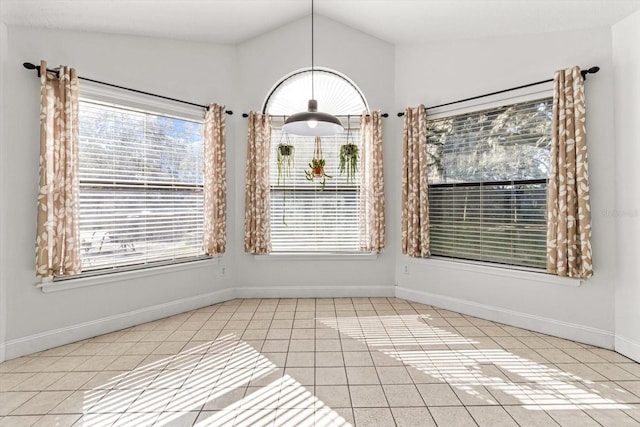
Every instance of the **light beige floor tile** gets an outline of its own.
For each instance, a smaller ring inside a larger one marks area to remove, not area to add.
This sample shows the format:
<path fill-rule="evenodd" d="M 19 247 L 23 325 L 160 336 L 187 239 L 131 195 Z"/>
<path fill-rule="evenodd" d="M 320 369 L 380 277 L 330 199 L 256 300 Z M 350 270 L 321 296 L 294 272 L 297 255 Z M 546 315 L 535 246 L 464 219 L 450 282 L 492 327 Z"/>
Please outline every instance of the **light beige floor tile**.
<path fill-rule="evenodd" d="M 288 354 L 286 364 L 287 367 L 315 367 L 315 353 L 311 352 L 292 352 Z"/>
<path fill-rule="evenodd" d="M 423 400 L 415 385 L 411 384 L 398 384 L 396 385 L 383 385 L 383 389 L 390 407 L 420 407 L 425 405 Z"/>
<path fill-rule="evenodd" d="M 562 427 L 585 427 L 597 426 L 601 425 L 583 411 L 578 409 L 560 409 L 558 410 L 549 410 L 545 411 Z"/>
<path fill-rule="evenodd" d="M 44 415 L 46 414 L 57 406 L 72 393 L 69 391 L 44 391 L 40 392 L 11 412 L 11 415 Z"/>
<path fill-rule="evenodd" d="M 455 427 L 477 427 L 476 423 L 468 412 L 464 407 L 430 407 L 429 409 L 433 418 L 438 426 Z"/>
<path fill-rule="evenodd" d="M 40 415 L 30 415 L 26 416 L 8 416 L 0 419 L 0 427 L 29 427 L 34 425 L 42 416 Z"/>
<path fill-rule="evenodd" d="M 344 362 L 342 352 L 315 352 L 315 366 L 320 367 L 331 367 L 344 366 Z"/>
<path fill-rule="evenodd" d="M 356 351 L 344 351 L 343 354 L 344 362 L 345 366 L 358 366 L 360 367 L 373 366 L 373 361 L 369 352 L 367 351 L 358 352 Z"/>
<path fill-rule="evenodd" d="M 77 391 L 72 393 L 53 409 L 48 412 L 51 414 L 64 414 L 77 413 L 81 414 L 89 411 L 107 392 L 106 390 L 99 390 L 95 391 Z"/>
<path fill-rule="evenodd" d="M 316 386 L 321 385 L 347 385 L 347 379 L 346 372 L 344 367 L 317 367 L 316 370 Z"/>
<path fill-rule="evenodd" d="M 632 381 L 637 379 L 633 374 L 628 371 L 621 368 L 614 364 L 610 363 L 588 363 L 587 366 L 612 381 Z"/>
<path fill-rule="evenodd" d="M 127 412 L 117 419 L 117 420 L 113 425 L 113 427 L 128 427 L 132 426 L 141 427 L 151 427 L 155 425 L 155 420 L 159 417 L 159 413 L 143 413 Z"/>
<path fill-rule="evenodd" d="M 362 407 L 388 407 L 389 405 L 385 396 L 382 386 L 378 385 L 348 385 L 353 408 Z"/>
<path fill-rule="evenodd" d="M 0 416 L 8 415 L 13 411 L 29 400 L 38 393 L 36 392 L 0 392 Z"/>
<path fill-rule="evenodd" d="M 413 384 L 413 381 L 407 370 L 404 366 L 380 366 L 376 368 L 381 384 Z"/>
<path fill-rule="evenodd" d="M 474 406 L 466 408 L 477 423 L 479 427 L 518 427 L 518 425 L 504 408 L 497 406 Z"/>
<path fill-rule="evenodd" d="M 374 385 L 381 384 L 375 368 L 373 367 L 346 367 L 347 378 L 350 385 Z"/>
<path fill-rule="evenodd" d="M 315 386 L 315 395 L 323 404 L 333 408 L 334 407 L 350 407 L 351 405 L 349 390 L 348 386 L 344 385 L 337 385 L 333 386 Z"/>
<path fill-rule="evenodd" d="M 489 390 L 483 386 L 475 384 L 473 385 L 459 385 L 452 388 L 454 392 L 462 403 L 466 406 L 492 406 L 500 404 Z"/>
<path fill-rule="evenodd" d="M 640 396 L 640 380 L 636 380 L 638 381 L 617 381 L 616 383 L 625 389 L 629 391 L 637 396 Z"/>
<path fill-rule="evenodd" d="M 79 413 L 75 414 L 63 414 L 45 415 L 32 425 L 34 427 L 71 427 L 79 420 L 82 415 Z"/>
<path fill-rule="evenodd" d="M 448 384 L 418 384 L 417 388 L 423 399 L 428 407 L 437 406 L 458 406 L 462 404 L 456 395 Z"/>
<path fill-rule="evenodd" d="M 391 407 L 391 411 L 393 415 L 397 427 L 414 427 L 418 426 L 425 427 L 435 427 L 436 425 L 429 411 L 426 407 L 399 407 L 401 408 Z"/>
<path fill-rule="evenodd" d="M 586 409 L 585 411 L 587 414 L 601 425 L 607 427 L 626 427 L 637 426 L 640 424 L 629 415 L 622 411 L 607 409 Z"/>
<path fill-rule="evenodd" d="M 38 374 L 30 373 L 4 373 L 0 375 L 0 392 L 10 391 L 14 387 L 19 386 L 29 378 Z"/>
<path fill-rule="evenodd" d="M 142 390 L 110 390 L 94 405 L 90 409 L 91 413 L 120 413 L 125 412 L 128 407 L 135 401 L 142 392 Z"/>
<path fill-rule="evenodd" d="M 394 421 L 393 416 L 389 408 L 354 408 L 354 417 L 356 426 L 371 427 L 392 427 L 396 425 Z"/>
<path fill-rule="evenodd" d="M 289 344 L 289 352 L 309 352 L 315 350 L 315 339 L 292 339 Z"/>
<path fill-rule="evenodd" d="M 317 330 L 316 335 L 315 346 L 316 352 L 337 352 L 342 351 L 340 339 L 325 339 L 318 337 L 319 333 L 323 330 Z"/>
<path fill-rule="evenodd" d="M 80 389 L 83 385 L 93 378 L 98 372 L 87 371 L 89 372 L 75 372 L 63 373 L 63 376 L 53 383 L 46 388 L 48 390 L 76 390 Z"/>
<path fill-rule="evenodd" d="M 309 367 L 293 367 L 289 368 L 285 368 L 285 375 L 289 375 L 291 377 L 296 381 L 302 385 L 307 386 L 311 386 L 315 385 L 315 368 Z"/>
<path fill-rule="evenodd" d="M 518 406 L 504 406 L 504 408 L 518 424 L 523 427 L 540 427 L 557 426 L 557 423 L 544 411 L 539 408 Z"/>

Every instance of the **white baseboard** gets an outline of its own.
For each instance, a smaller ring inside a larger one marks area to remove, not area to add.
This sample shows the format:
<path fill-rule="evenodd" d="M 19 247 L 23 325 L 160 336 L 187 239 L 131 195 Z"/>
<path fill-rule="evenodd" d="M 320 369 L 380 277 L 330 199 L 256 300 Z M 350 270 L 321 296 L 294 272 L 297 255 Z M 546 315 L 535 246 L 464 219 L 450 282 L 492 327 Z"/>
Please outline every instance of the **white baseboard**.
<path fill-rule="evenodd" d="M 6 345 L 3 341 L 1 344 L 0 342 L 0 363 L 4 362 L 6 359 Z"/>
<path fill-rule="evenodd" d="M 393 286 L 303 286 L 299 287 L 285 286 L 280 287 L 235 287 L 236 297 L 241 298 L 327 298 L 350 297 L 391 297 L 395 296 L 395 291 Z"/>
<path fill-rule="evenodd" d="M 210 305 L 235 298 L 236 294 L 232 287 L 206 294 L 190 297 L 129 312 L 103 318 L 67 327 L 44 332 L 6 342 L 6 348 L 2 348 L 5 352 L 6 360 L 37 352 L 130 327 Z"/>
<path fill-rule="evenodd" d="M 613 332 L 576 324 L 487 305 L 474 302 L 401 287 L 396 287 L 396 297 L 410 300 L 490 320 L 554 336 L 609 349 L 614 349 L 614 336 Z M 639 351 L 640 347 L 636 347 Z"/>
<path fill-rule="evenodd" d="M 640 363 L 640 343 L 619 335 L 620 334 L 616 334 L 615 339 L 615 351 L 635 361 Z"/>

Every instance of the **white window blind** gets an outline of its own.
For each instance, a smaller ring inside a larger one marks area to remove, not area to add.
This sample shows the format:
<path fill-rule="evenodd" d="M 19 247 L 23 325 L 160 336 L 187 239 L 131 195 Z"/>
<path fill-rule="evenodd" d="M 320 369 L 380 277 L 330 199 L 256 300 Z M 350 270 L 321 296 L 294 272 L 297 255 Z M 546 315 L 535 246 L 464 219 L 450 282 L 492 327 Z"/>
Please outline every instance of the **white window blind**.
<path fill-rule="evenodd" d="M 342 253 L 360 251 L 358 226 L 360 205 L 360 171 L 352 182 L 348 182 L 345 176 L 339 174 L 339 148 L 348 141 L 359 146 L 359 118 L 350 118 L 351 131 L 333 136 L 322 138 L 322 146 L 323 156 L 326 162 L 325 172 L 333 178 L 327 178 L 324 191 L 317 179 L 311 182 L 306 179 L 304 171 L 313 157 L 314 147 L 314 137 L 288 135 L 289 141 L 295 148 L 294 161 L 291 175 L 278 183 L 277 147 L 279 143 L 286 143 L 287 139 L 280 130 L 283 122 L 281 118 L 274 117 L 270 161 L 271 203 L 271 240 L 273 253 L 309 252 Z M 347 125 L 347 121 L 343 119 L 343 124 Z"/>
<path fill-rule="evenodd" d="M 546 197 L 550 151 L 552 98 L 545 98 L 471 113 L 429 120 L 427 124 L 429 171 L 429 212 L 431 232 L 431 250 L 434 255 L 545 269 L 546 251 Z"/>
<path fill-rule="evenodd" d="M 203 206 L 203 156 L 202 123 L 184 119 L 87 101 L 80 101 L 80 210 L 81 258 L 83 271 L 119 268 L 180 261 L 204 255 L 202 244 Z"/>

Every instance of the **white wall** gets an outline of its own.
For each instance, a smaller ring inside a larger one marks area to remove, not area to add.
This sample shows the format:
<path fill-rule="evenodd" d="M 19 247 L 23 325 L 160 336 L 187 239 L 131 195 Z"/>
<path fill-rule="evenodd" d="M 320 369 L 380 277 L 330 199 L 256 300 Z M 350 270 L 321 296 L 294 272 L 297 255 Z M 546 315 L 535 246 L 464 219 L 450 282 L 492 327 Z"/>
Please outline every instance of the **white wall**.
<path fill-rule="evenodd" d="M 396 239 L 398 219 L 395 210 L 398 200 L 387 191 L 387 228 L 389 239 L 385 251 L 374 260 L 329 260 L 316 257 L 310 260 L 293 259 L 260 261 L 242 251 L 244 198 L 238 197 L 235 204 L 238 217 L 235 229 L 237 243 L 235 272 L 240 296 L 328 296 L 393 295 L 394 254 L 398 247 Z M 362 90 L 371 108 L 393 113 L 394 49 L 392 45 L 320 16 L 315 16 L 315 65 L 334 69 L 348 76 Z M 236 99 L 243 112 L 261 111 L 265 99 L 272 87 L 285 75 L 311 65 L 310 44 L 310 18 L 306 17 L 239 45 L 238 50 L 238 95 Z M 235 143 L 236 194 L 244 195 L 246 146 L 246 120 L 238 125 L 237 134 L 244 136 Z M 393 163 L 399 154 L 396 143 L 397 129 L 393 128 L 395 121 L 392 116 L 383 121 L 385 164 Z M 394 183 L 397 169 L 387 168 L 385 172 L 386 183 Z"/>
<path fill-rule="evenodd" d="M 5 80 L 8 49 L 7 40 L 7 26 L 2 22 L 0 22 L 0 165 L 4 165 L 4 153 L 7 140 L 5 136 L 4 114 L 5 110 Z M 4 247 L 0 243 L 0 363 L 5 359 L 6 321 L 6 288 L 4 255 L 5 255 Z M 0 171 L 0 206 L 7 206 L 5 202 L 5 186 L 6 180 L 4 172 L 4 167 Z M 4 209 L 0 209 L 0 242 L 5 241 L 4 228 L 4 222 L 5 216 Z"/>
<path fill-rule="evenodd" d="M 34 71 L 26 71 L 22 66 L 23 62 L 39 63 L 40 58 L 47 60 L 50 68 L 62 64 L 75 66 L 81 76 L 93 78 L 203 104 L 210 102 L 233 103 L 233 78 L 235 55 L 235 47 L 181 42 L 168 40 L 63 31 L 42 30 L 8 26 L 9 49 L 6 70 L 7 85 L 3 99 L 11 108 L 4 114 L 7 131 L 2 143 L 4 155 L 0 169 L 12 185 L 2 200 L 3 223 L 0 253 L 4 254 L 1 269 L 6 280 L 7 322 L 7 358 L 78 339 L 214 302 L 229 297 L 230 293 L 224 290 L 231 287 L 232 276 L 220 277 L 219 270 L 229 262 L 229 256 L 224 256 L 218 265 L 210 262 L 207 266 L 53 293 L 44 293 L 35 287 L 38 282 L 34 273 L 34 244 L 39 148 L 39 82 Z M 233 141 L 233 121 L 237 116 L 229 117 L 228 138 Z M 229 216 L 233 218 L 235 195 L 231 191 Z M 230 247 L 235 244 L 230 236 Z"/>
<path fill-rule="evenodd" d="M 613 60 L 615 107 L 616 183 L 615 192 L 616 198 L 615 209 L 611 214 L 611 221 L 615 222 L 618 252 L 615 300 L 616 350 L 640 362 L 640 271 L 638 243 L 640 238 L 640 193 L 637 188 L 640 180 L 640 92 L 640 11 L 636 13 L 613 26 Z"/>
<path fill-rule="evenodd" d="M 613 349 L 613 285 L 616 273 L 615 223 L 607 214 L 614 206 L 615 172 L 613 150 L 613 113 L 611 47 L 611 29 L 453 42 L 416 46 L 398 46 L 396 52 L 396 99 L 400 106 L 434 105 L 551 78 L 555 70 L 576 65 L 583 67 L 600 66 L 601 71 L 586 81 L 587 121 L 593 236 L 594 277 L 578 287 L 536 281 L 531 275 L 496 276 L 492 270 L 478 269 L 471 271 L 447 268 L 448 263 L 427 261 L 413 262 L 403 256 L 398 256 L 396 274 L 400 296 L 405 296 L 457 310 Z M 403 274 L 405 264 L 409 269 L 409 274 Z"/>

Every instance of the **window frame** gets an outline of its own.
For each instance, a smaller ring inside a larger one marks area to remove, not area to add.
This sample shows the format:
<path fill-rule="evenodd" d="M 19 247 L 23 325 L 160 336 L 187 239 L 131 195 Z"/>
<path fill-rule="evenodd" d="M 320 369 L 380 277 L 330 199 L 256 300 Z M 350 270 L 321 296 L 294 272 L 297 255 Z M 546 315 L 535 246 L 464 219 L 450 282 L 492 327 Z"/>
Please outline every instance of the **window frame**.
<path fill-rule="evenodd" d="M 460 115 L 471 114 L 485 110 L 513 105 L 553 97 L 553 83 L 546 83 L 538 86 L 520 89 L 507 94 L 498 94 L 463 102 L 453 105 L 447 105 L 428 111 L 427 121 L 440 119 Z M 546 273 L 546 269 L 512 264 L 435 254 L 433 252 L 429 258 L 416 260 L 422 263 L 431 264 L 438 267 L 459 269 L 487 273 L 498 276 L 517 277 L 541 276 L 545 277 L 550 275 Z M 509 185 L 523 183 L 543 182 L 548 184 L 548 178 L 535 180 L 489 181 L 478 183 L 462 182 L 455 184 L 448 183 L 438 184 L 429 184 L 429 188 L 445 187 L 450 186 L 481 185 L 485 183 L 490 185 L 503 184 Z M 563 283 L 572 286 L 580 286 L 581 282 L 573 280 Z M 537 281 L 549 282 L 541 279 Z"/>
<path fill-rule="evenodd" d="M 179 258 L 171 260 L 163 260 L 83 271 L 79 274 L 66 276 L 56 276 L 42 279 L 38 286 L 45 292 L 49 292 L 93 285 L 141 277 L 152 276 L 192 268 L 200 268 L 218 263 L 220 257 L 204 254 L 204 248 L 201 255 Z M 153 114 L 188 121 L 203 123 L 204 115 L 201 108 L 188 106 L 172 102 L 148 95 L 140 94 L 89 82 L 85 82 L 80 89 L 79 102 L 86 102 L 136 112 Z M 79 179 L 79 185 L 83 184 Z M 139 185 L 144 186 L 145 182 Z"/>
<path fill-rule="evenodd" d="M 362 105 L 362 111 L 349 113 L 330 111 L 342 120 L 347 119 L 347 125 L 351 128 L 349 138 L 346 129 L 344 133 L 346 140 L 361 147 L 359 135 L 361 118 L 363 111 L 369 112 L 369 106 L 363 93 L 360 89 L 351 79 L 339 72 L 327 68 L 317 67 L 312 71 L 318 73 L 323 73 L 333 76 L 352 87 L 357 94 Z M 305 259 L 309 257 L 319 257 L 323 259 L 344 259 L 340 257 L 370 257 L 372 252 L 359 250 L 359 234 L 353 245 L 358 250 L 325 250 L 308 250 L 304 248 L 289 251 L 273 251 L 269 254 L 256 256 L 257 259 L 264 259 L 270 257 L 281 259 Z M 272 114 L 269 110 L 270 102 L 287 81 L 292 78 L 296 78 L 305 73 L 310 74 L 312 70 L 308 68 L 303 68 L 290 73 L 281 78 L 270 90 L 263 104 L 262 114 L 270 114 L 274 121 L 286 118 L 287 114 L 283 115 L 279 112 Z M 313 190 L 317 183 L 301 188 L 293 188 L 288 184 L 278 184 L 272 178 L 272 172 L 269 184 L 271 197 L 276 193 L 282 193 L 282 189 L 286 187 L 287 199 L 289 199 L 289 192 L 307 193 Z M 350 191 L 355 193 L 357 215 L 356 223 L 360 221 L 360 185 L 359 170 L 357 181 L 353 183 L 347 183 L 338 187 L 324 190 L 330 192 Z M 271 150 L 269 156 L 269 165 L 275 165 L 276 148 L 280 142 L 280 129 L 281 123 L 272 124 Z M 274 215 L 274 206 L 272 202 L 270 209 L 271 213 L 271 233 L 273 243 L 273 226 L 279 222 L 278 216 Z M 305 165 L 310 159 L 300 159 L 296 152 L 296 164 Z M 313 147 L 313 137 L 308 137 L 311 145 Z M 322 98 L 319 97 L 319 102 L 322 108 Z M 332 175 L 333 179 L 337 179 L 336 175 Z M 298 111 L 293 111 L 288 114 L 293 114 Z M 353 122 L 357 117 L 358 123 Z M 360 227 L 357 223 L 356 230 Z M 339 173 L 336 168 L 335 174 Z M 332 183 L 328 180 L 327 185 Z"/>

